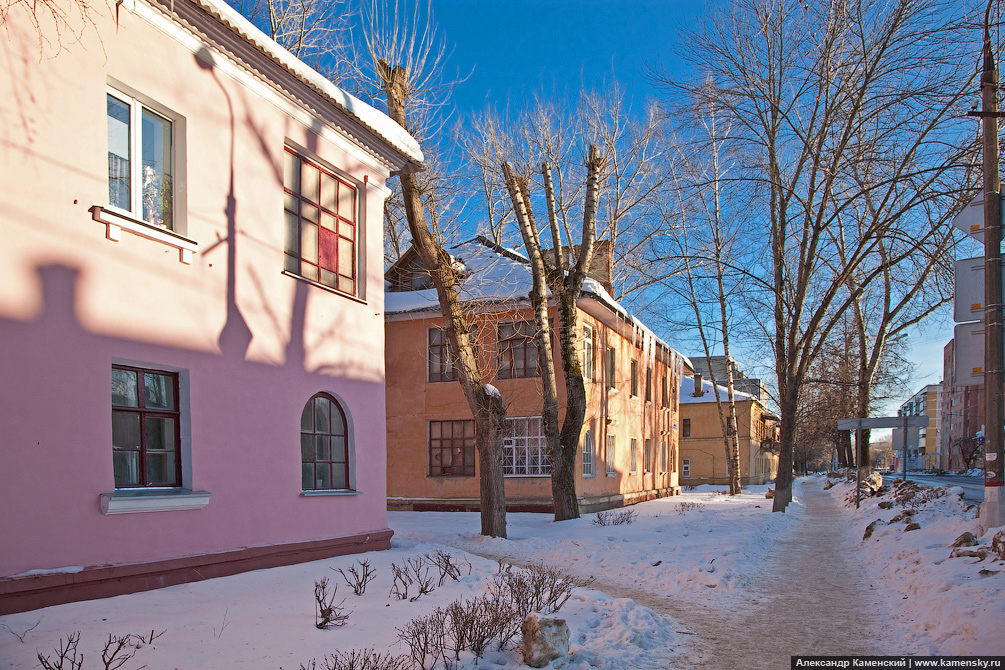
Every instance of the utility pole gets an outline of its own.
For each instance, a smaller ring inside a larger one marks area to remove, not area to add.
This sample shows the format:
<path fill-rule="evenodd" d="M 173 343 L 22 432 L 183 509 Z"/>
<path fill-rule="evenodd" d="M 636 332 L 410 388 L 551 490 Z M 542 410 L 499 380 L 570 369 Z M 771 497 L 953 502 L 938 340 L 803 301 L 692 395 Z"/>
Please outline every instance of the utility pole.
<path fill-rule="evenodd" d="M 990 16 L 993 0 L 988 0 L 984 29 L 983 70 L 981 78 L 983 133 L 985 283 L 985 359 L 984 364 L 985 398 L 985 497 L 980 512 L 980 532 L 1005 524 L 1003 456 L 1003 429 L 1005 422 L 1005 408 L 1003 404 L 1003 383 L 1005 379 L 1003 355 L 1001 249 L 1001 218 L 998 134 L 998 75 L 990 35 Z"/>

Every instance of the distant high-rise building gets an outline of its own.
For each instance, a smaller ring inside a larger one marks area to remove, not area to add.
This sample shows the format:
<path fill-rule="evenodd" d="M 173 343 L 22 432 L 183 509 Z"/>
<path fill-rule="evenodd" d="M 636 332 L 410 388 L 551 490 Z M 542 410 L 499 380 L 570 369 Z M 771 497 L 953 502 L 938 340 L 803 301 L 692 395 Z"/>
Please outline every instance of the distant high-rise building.
<path fill-rule="evenodd" d="M 962 471 L 975 466 L 981 447 L 984 423 L 984 384 L 971 385 L 957 384 L 955 342 L 953 338 L 944 349 L 944 370 L 941 399 L 941 427 L 938 446 L 941 460 L 938 466 L 957 471 Z"/>
<path fill-rule="evenodd" d="M 939 448 L 938 429 L 940 424 L 942 384 L 930 384 L 921 389 L 898 409 L 897 416 L 927 416 L 929 420 L 928 428 L 920 428 L 918 444 L 908 444 L 908 468 L 918 469 L 923 468 L 927 469 L 948 467 L 940 456 Z M 895 452 L 894 457 L 902 468 L 902 454 Z"/>

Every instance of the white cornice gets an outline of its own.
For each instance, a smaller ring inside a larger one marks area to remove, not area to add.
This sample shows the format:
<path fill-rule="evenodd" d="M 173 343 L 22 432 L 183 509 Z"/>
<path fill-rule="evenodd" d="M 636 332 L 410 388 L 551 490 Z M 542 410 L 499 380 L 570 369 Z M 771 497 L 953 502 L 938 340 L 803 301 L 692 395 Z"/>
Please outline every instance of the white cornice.
<path fill-rule="evenodd" d="M 256 93 L 295 120 L 346 151 L 370 169 L 385 174 L 399 170 L 410 161 L 410 157 L 371 128 L 361 119 L 315 86 L 310 85 L 287 65 L 277 63 L 273 54 L 264 51 L 262 46 L 236 30 L 214 13 L 208 13 L 201 0 L 192 0 L 195 9 L 189 11 L 193 16 L 183 18 L 153 0 L 137 0 L 132 8 L 133 13 L 174 40 L 203 61 L 209 52 L 212 57 L 212 66 Z M 304 92 L 312 91 L 319 103 L 327 102 L 332 109 L 326 118 L 310 107 L 306 101 L 298 99 L 239 59 L 235 54 L 215 43 L 208 25 L 201 25 L 198 17 L 201 13 L 205 24 L 214 23 L 218 33 L 222 31 L 248 44 L 248 51 L 259 54 L 257 66 L 274 69 L 277 75 L 292 76 L 304 88 Z M 353 132 L 351 124 L 334 121 L 340 116 L 346 120 L 353 119 L 360 130 L 370 132 L 372 138 L 369 142 L 357 132 Z M 384 150 L 372 139 L 379 139 L 388 146 Z M 185 0 L 178 0 L 177 11 Z M 292 60 L 296 59 L 283 50 Z M 274 43 L 275 49 L 282 49 Z"/>

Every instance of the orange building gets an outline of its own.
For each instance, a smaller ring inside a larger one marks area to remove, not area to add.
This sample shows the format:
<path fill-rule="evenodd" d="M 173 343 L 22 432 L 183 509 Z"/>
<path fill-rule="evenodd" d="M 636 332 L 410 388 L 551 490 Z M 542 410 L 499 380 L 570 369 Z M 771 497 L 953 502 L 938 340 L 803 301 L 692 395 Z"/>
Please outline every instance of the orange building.
<path fill-rule="evenodd" d="M 579 341 L 585 369 L 588 408 L 581 434 L 576 487 L 582 510 L 589 512 L 679 493 L 678 388 L 682 374 L 691 374 L 690 362 L 665 344 L 609 296 L 609 249 L 601 243 L 596 256 L 601 270 L 586 280 L 579 301 Z M 479 504 L 479 484 L 473 420 L 450 360 L 436 295 L 414 251 L 407 252 L 386 274 L 386 369 L 389 509 L 424 510 L 476 510 Z M 508 511 L 547 511 L 551 509 L 550 466 L 541 427 L 542 394 L 533 315 L 528 298 L 532 273 L 525 257 L 480 237 L 451 249 L 464 275 L 461 297 L 470 315 L 484 381 L 498 388 L 507 402 L 510 429 L 504 443 L 505 486 Z M 564 415 L 564 389 L 560 361 L 556 360 L 561 421 Z"/>

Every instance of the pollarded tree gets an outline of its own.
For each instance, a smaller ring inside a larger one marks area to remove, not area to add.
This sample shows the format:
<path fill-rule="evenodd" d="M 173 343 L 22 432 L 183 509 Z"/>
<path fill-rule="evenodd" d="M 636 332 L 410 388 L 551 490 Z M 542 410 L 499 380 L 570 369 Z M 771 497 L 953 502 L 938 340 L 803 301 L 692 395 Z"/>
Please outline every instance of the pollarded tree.
<path fill-rule="evenodd" d="M 575 467 L 587 403 L 583 365 L 577 348 L 578 320 L 578 299 L 593 257 L 599 184 L 604 162 L 599 150 L 591 144 L 587 151 L 585 189 L 580 243 L 576 249 L 577 258 L 573 264 L 563 251 L 562 230 L 555 202 L 555 191 L 549 162 L 542 163 L 541 167 L 553 253 L 544 253 L 530 203 L 528 180 L 519 177 L 510 162 L 503 162 L 502 168 L 531 264 L 533 279 L 532 303 L 534 307 L 543 391 L 542 423 L 552 468 L 551 479 L 556 520 L 579 518 L 579 511 L 575 488 Z M 566 408 L 561 430 L 558 426 L 558 395 L 549 324 L 549 304 L 546 288 L 551 290 L 559 315 L 559 339 L 566 391 Z"/>

